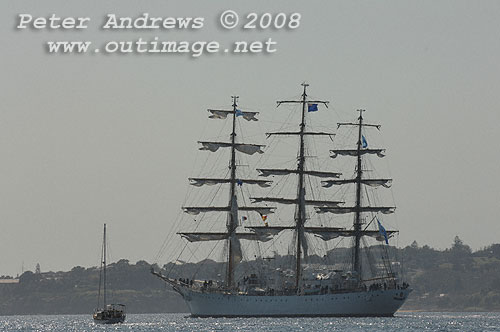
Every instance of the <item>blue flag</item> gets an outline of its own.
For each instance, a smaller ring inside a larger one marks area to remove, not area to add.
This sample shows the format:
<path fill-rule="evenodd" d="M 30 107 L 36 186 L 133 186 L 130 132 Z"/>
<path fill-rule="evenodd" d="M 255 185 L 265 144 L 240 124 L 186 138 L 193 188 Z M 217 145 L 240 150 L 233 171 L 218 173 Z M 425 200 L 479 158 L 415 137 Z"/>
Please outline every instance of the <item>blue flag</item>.
<path fill-rule="evenodd" d="M 365 139 L 364 135 L 362 135 L 362 148 L 367 148 L 368 146 L 368 144 L 366 138 Z"/>
<path fill-rule="evenodd" d="M 308 104 L 308 112 L 313 112 L 318 111 L 318 104 Z"/>
<path fill-rule="evenodd" d="M 242 116 L 243 114 L 244 113 L 240 110 L 238 109 L 237 108 L 235 112 L 236 116 Z"/>
<path fill-rule="evenodd" d="M 386 230 L 382 225 L 378 219 L 377 217 L 377 221 L 379 229 L 379 233 L 384 236 L 384 238 L 387 245 L 388 243 L 388 238 Z"/>

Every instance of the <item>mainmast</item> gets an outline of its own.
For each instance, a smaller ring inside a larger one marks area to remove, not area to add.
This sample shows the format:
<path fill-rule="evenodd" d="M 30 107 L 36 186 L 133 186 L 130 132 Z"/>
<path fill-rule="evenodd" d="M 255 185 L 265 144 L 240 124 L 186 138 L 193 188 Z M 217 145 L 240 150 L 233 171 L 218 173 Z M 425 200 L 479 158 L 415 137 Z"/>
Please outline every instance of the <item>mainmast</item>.
<path fill-rule="evenodd" d="M 310 135 L 326 135 L 331 136 L 335 135 L 331 133 L 315 132 L 306 132 L 306 113 L 310 104 L 314 104 L 315 109 L 319 103 L 328 106 L 329 101 L 313 100 L 308 100 L 307 88 L 310 84 L 302 83 L 303 91 L 300 100 L 286 100 L 277 102 L 278 106 L 282 104 L 301 104 L 301 120 L 298 132 L 282 132 L 268 133 L 267 136 L 276 135 L 299 135 L 299 149 L 297 159 L 297 167 L 295 170 L 283 169 L 259 169 L 262 176 L 277 175 L 284 175 L 294 173 L 298 175 L 297 192 L 295 199 L 277 198 L 270 197 L 258 198 L 251 198 L 255 201 L 269 201 L 287 204 L 294 203 L 296 207 L 294 219 L 295 219 L 296 248 L 295 285 L 297 291 L 299 290 L 302 271 L 302 254 L 308 254 L 303 249 L 305 245 L 304 226 L 306 219 L 306 205 L 311 204 L 323 204 L 336 206 L 339 202 L 330 202 L 306 201 L 305 179 L 305 175 L 324 177 L 339 177 L 339 173 L 313 171 L 307 171 L 305 166 L 306 162 L 305 149 L 305 136 Z M 277 229 L 290 229 L 286 227 L 277 227 Z"/>
<path fill-rule="evenodd" d="M 299 136 L 300 138 L 300 144 L 297 168 L 298 176 L 297 198 L 298 202 L 297 207 L 297 212 L 295 217 L 296 223 L 296 232 L 297 238 L 296 247 L 296 279 L 295 286 L 298 290 L 301 277 L 301 250 L 303 241 L 304 233 L 303 229 L 306 218 L 305 211 L 305 193 L 304 178 L 305 150 L 304 141 L 305 123 L 306 101 L 307 96 L 306 89 L 309 84 L 303 82 L 302 107 L 302 111 Z"/>

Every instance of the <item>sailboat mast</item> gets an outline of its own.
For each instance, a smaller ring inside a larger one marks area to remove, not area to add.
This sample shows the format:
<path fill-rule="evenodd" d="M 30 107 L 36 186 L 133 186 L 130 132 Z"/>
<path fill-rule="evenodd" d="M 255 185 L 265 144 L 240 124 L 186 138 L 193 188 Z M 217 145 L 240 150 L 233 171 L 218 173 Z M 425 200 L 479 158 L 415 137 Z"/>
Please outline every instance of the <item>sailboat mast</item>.
<path fill-rule="evenodd" d="M 233 111 L 231 141 L 231 156 L 230 167 L 231 171 L 230 184 L 230 196 L 229 203 L 230 209 L 227 221 L 228 243 L 228 255 L 227 270 L 226 283 L 228 288 L 231 288 L 234 278 L 234 261 L 232 243 L 231 239 L 237 226 L 237 222 L 235 213 L 236 195 L 236 151 L 235 147 L 236 137 L 236 120 L 237 104 L 238 96 L 232 96 L 233 102 Z"/>
<path fill-rule="evenodd" d="M 104 224 L 103 241 L 103 297 L 104 303 L 103 301 L 104 308 L 105 310 L 106 306 L 106 224 Z"/>
<path fill-rule="evenodd" d="M 356 204 L 355 209 L 354 230 L 355 234 L 354 259 L 354 270 L 357 274 L 360 279 L 361 277 L 360 247 L 361 233 L 361 197 L 362 175 L 362 160 L 361 156 L 362 138 L 362 131 L 363 121 L 362 112 L 365 110 L 358 110 L 360 114 L 358 120 L 359 120 L 358 127 L 357 155 L 356 183 Z"/>
<path fill-rule="evenodd" d="M 301 259 L 303 235 L 303 229 L 306 217 L 305 214 L 305 197 L 304 176 L 305 154 L 305 144 L 304 139 L 305 125 L 306 100 L 307 96 L 306 89 L 309 84 L 303 82 L 302 107 L 302 112 L 299 135 L 300 140 L 300 144 L 297 169 L 298 177 L 298 187 L 297 191 L 298 199 L 296 222 L 297 245 L 296 252 L 296 279 L 295 286 L 298 290 L 301 276 Z"/>

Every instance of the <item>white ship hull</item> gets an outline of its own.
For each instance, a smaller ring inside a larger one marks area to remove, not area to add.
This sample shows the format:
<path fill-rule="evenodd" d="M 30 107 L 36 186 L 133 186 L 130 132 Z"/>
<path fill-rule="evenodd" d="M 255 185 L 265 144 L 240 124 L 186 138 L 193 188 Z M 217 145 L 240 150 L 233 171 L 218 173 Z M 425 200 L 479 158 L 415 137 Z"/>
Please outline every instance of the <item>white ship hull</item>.
<path fill-rule="evenodd" d="M 289 296 L 256 296 L 208 293 L 204 293 L 187 288 L 175 288 L 182 295 L 188 306 L 193 317 L 254 317 L 258 316 L 267 317 L 290 317 L 294 316 L 307 317 L 332 316 L 392 316 L 402 305 L 412 289 L 397 289 L 317 295 Z"/>

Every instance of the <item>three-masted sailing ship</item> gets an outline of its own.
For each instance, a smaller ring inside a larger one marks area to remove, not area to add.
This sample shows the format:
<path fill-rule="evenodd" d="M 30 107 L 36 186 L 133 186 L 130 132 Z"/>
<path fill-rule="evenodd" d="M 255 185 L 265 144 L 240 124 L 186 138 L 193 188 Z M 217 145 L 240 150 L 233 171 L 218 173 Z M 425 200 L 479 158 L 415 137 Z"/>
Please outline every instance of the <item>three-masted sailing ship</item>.
<path fill-rule="evenodd" d="M 103 240 L 101 252 L 101 263 L 99 281 L 98 301 L 97 306 L 93 314 L 94 322 L 102 324 L 111 324 L 120 323 L 124 322 L 126 317 L 125 306 L 124 304 L 107 304 L 106 275 L 106 225 L 104 223 Z M 102 289 L 102 307 L 101 304 L 101 287 Z"/>
<path fill-rule="evenodd" d="M 156 271 L 151 272 L 169 284 L 184 298 L 193 316 L 201 317 L 282 316 L 392 316 L 402 305 L 411 291 L 407 284 L 402 282 L 393 262 L 389 262 L 388 241 L 397 231 L 384 228 L 380 220 L 382 215 L 394 212 L 395 207 L 375 205 L 369 198 L 368 189 L 390 186 L 392 179 L 369 176 L 364 160 L 371 155 L 383 158 L 385 150 L 369 148 L 364 134 L 365 128 L 381 126 L 365 123 L 361 109 L 357 121 L 340 123 L 337 128 L 352 127 L 356 129 L 357 140 L 352 148 L 330 150 L 330 157 L 335 159 L 340 156 L 355 158 L 354 176 L 345 178 L 338 172 L 311 169 L 306 145 L 312 140 L 322 136 L 333 137 L 334 133 L 309 130 L 307 125 L 308 117 L 318 110 L 318 106 L 327 107 L 329 102 L 309 98 L 307 92 L 308 84 L 304 83 L 301 99 L 278 101 L 278 105 L 293 104 L 300 106 L 300 119 L 298 130 L 271 132 L 267 136 L 295 136 L 299 142 L 295 167 L 256 169 L 264 179 L 243 179 L 239 173 L 238 153 L 250 154 L 262 153 L 264 146 L 236 141 L 237 117 L 256 122 L 258 113 L 241 111 L 237 104 L 237 97 L 233 97 L 232 110 L 209 110 L 211 119 L 232 119 L 232 129 L 229 142 L 213 141 L 202 141 L 200 150 L 216 151 L 222 148 L 230 148 L 229 176 L 218 178 L 189 178 L 194 186 L 212 185 L 229 186 L 229 198 L 225 206 L 183 206 L 185 213 L 196 215 L 203 213 L 223 212 L 226 217 L 225 229 L 221 231 L 181 231 L 177 233 L 189 242 L 198 243 L 204 241 L 225 241 L 225 276 L 217 280 L 200 280 L 192 275 L 188 278 L 176 277 Z M 293 257 L 288 267 L 251 269 L 246 273 L 234 273 L 242 259 L 242 241 L 261 243 L 277 240 L 285 231 L 291 235 L 287 257 Z M 315 264 L 304 263 L 309 258 L 310 243 L 316 241 L 327 243 L 336 239 L 348 239 L 350 244 L 348 262 L 340 269 L 338 264 L 323 264 L 316 259 Z M 287 197 L 269 196 L 250 196 L 252 204 L 242 204 L 249 200 L 237 195 L 237 188 L 243 184 L 255 184 L 272 190 L 273 183 L 266 177 L 289 177 L 284 182 L 295 185 L 295 190 L 286 192 Z M 312 191 L 354 186 L 354 199 L 349 202 L 339 199 L 320 199 Z M 293 207 L 293 212 L 284 225 L 269 225 L 267 215 Z M 265 224 L 256 225 L 247 221 L 249 213 L 258 213 Z M 350 225 L 336 225 L 336 216 L 351 215 Z M 366 245 L 368 238 L 381 242 L 374 246 Z M 382 260 L 372 260 L 373 252 L 381 253 Z M 365 269 L 364 264 L 371 264 L 371 268 Z"/>

